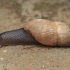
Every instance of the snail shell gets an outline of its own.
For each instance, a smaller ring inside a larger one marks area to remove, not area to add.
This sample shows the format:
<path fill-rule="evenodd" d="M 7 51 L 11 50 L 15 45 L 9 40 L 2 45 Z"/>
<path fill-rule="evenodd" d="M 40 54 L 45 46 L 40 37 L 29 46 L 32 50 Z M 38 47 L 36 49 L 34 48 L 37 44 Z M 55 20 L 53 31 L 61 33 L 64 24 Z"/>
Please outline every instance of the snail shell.
<path fill-rule="evenodd" d="M 24 28 L 27 30 L 31 31 L 30 32 L 37 41 L 42 44 L 50 46 L 68 46 L 70 42 L 69 38 L 70 40 L 70 29 L 67 24 L 60 22 L 53 22 L 48 20 L 42 19 L 36 19 L 31 21 L 27 23 L 26 23 Z"/>

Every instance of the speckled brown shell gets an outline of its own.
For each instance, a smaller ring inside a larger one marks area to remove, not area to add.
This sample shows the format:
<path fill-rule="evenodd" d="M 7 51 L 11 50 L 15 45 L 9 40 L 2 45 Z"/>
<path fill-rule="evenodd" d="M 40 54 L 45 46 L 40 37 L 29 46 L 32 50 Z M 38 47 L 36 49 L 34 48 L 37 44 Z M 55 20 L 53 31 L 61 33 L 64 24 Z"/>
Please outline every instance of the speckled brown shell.
<path fill-rule="evenodd" d="M 67 46 L 68 45 L 70 41 L 69 42 L 70 34 L 69 32 L 70 30 L 67 24 L 60 22 L 53 22 L 48 20 L 42 19 L 36 19 L 31 21 L 27 23 L 26 23 L 24 28 L 27 30 L 31 31 L 30 32 L 36 40 L 42 44 L 52 46 Z"/>

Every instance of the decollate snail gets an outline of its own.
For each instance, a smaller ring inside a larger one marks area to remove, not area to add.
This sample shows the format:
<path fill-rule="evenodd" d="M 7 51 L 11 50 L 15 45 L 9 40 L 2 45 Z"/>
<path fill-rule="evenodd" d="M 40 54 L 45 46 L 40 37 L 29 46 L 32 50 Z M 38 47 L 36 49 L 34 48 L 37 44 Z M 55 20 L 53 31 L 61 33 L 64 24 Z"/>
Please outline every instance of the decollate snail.
<path fill-rule="evenodd" d="M 28 23 L 27 22 L 23 28 L 15 30 L 5 32 L 0 34 L 0 42 L 1 46 L 6 45 L 14 45 L 21 44 L 19 45 L 24 44 L 22 45 L 27 44 L 41 44 L 49 46 L 69 46 L 70 42 L 70 29 L 68 25 L 64 23 L 60 22 L 53 22 L 48 20 L 42 19 L 37 19 L 30 21 Z"/>

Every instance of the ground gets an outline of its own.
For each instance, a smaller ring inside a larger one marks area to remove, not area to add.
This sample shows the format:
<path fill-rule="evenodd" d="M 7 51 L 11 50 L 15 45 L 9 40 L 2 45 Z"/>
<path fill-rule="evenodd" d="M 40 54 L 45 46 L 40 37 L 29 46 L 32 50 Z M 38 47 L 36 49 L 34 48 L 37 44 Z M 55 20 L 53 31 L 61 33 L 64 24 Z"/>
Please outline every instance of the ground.
<path fill-rule="evenodd" d="M 4 46 L 1 48 L 0 49 L 0 70 L 70 70 L 70 48 L 68 47 L 48 47 L 41 45 L 19 45 L 15 46 Z M 28 21 L 36 18 L 40 18 L 47 19 L 55 21 L 60 21 L 64 22 L 68 24 L 70 23 L 70 1 L 68 0 L 0 0 L 0 33 L 7 31 L 13 30 L 15 29 L 22 28 L 24 25 L 24 23 L 28 22 Z"/>

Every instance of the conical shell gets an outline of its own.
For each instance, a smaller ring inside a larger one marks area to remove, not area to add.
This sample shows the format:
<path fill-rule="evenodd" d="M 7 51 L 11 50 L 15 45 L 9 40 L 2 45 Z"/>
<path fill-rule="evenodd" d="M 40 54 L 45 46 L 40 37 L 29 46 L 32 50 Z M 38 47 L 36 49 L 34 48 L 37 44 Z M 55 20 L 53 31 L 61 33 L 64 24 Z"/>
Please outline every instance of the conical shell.
<path fill-rule="evenodd" d="M 34 20 L 33 20 L 25 24 L 25 29 L 28 30 L 39 43 L 50 46 L 67 46 L 68 45 L 70 41 L 69 42 L 70 34 L 69 32 L 70 30 L 67 24 L 60 22 L 53 22 L 48 20 L 42 19 L 36 19 Z"/>

